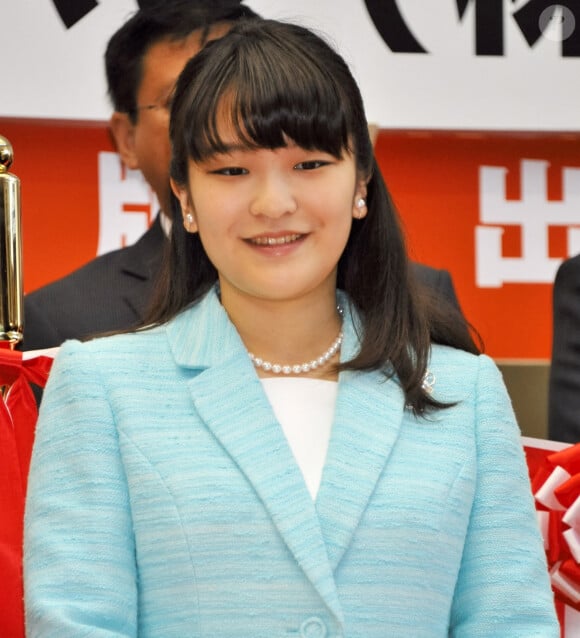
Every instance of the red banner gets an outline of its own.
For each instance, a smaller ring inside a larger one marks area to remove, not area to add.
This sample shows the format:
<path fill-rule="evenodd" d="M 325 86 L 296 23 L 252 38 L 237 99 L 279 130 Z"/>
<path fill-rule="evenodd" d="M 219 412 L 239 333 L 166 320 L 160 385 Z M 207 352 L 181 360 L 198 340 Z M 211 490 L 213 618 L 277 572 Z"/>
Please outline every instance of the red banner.
<path fill-rule="evenodd" d="M 378 160 L 404 222 L 413 259 L 451 271 L 464 312 L 483 336 L 487 352 L 496 359 L 549 360 L 551 351 L 551 290 L 556 268 L 564 257 L 580 252 L 580 133 L 508 133 L 406 132 L 381 129 L 376 144 Z M 105 122 L 0 119 L 0 131 L 14 146 L 15 159 L 11 171 L 22 180 L 24 286 L 27 292 L 66 274 L 98 254 L 137 240 L 157 211 L 154 200 L 139 176 L 124 171 L 116 155 Z"/>

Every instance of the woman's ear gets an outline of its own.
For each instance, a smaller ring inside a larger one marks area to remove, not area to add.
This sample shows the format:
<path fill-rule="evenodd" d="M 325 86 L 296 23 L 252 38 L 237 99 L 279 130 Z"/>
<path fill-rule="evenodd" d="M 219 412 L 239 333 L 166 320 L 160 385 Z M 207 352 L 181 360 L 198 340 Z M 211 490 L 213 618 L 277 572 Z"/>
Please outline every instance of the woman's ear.
<path fill-rule="evenodd" d="M 368 208 L 366 200 L 367 194 L 367 180 L 360 180 L 357 185 L 355 192 L 353 208 L 353 217 L 356 219 L 361 219 L 365 217 L 368 211 Z"/>
<path fill-rule="evenodd" d="M 126 167 L 133 170 L 138 169 L 139 165 L 135 151 L 135 126 L 130 118 L 129 114 L 115 111 L 112 115 L 109 122 L 111 133 L 113 137 L 117 151 Z"/>
<path fill-rule="evenodd" d="M 186 186 L 176 183 L 174 179 L 170 177 L 170 183 L 172 191 L 180 204 L 184 226 L 187 232 L 194 233 L 198 230 L 197 225 L 191 204 L 189 193 Z"/>

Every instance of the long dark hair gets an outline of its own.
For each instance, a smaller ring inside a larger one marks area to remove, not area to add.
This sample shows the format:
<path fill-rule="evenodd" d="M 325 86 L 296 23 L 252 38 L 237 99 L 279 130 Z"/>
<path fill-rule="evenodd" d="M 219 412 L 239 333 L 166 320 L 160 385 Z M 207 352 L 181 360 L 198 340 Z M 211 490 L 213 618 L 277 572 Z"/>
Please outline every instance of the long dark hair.
<path fill-rule="evenodd" d="M 216 120 L 227 109 L 240 143 L 250 148 L 274 149 L 286 146 L 288 137 L 303 148 L 322 150 L 340 158 L 346 150 L 354 155 L 359 176 L 368 178 L 367 195 L 368 213 L 364 219 L 353 221 L 349 238 L 338 265 L 337 286 L 347 292 L 362 320 L 360 351 L 354 359 L 341 364 L 340 369 L 362 370 L 381 369 L 388 375 L 396 374 L 405 393 L 407 404 L 418 413 L 440 406 L 422 386 L 427 367 L 430 345 L 433 341 L 477 353 L 461 314 L 442 301 L 431 299 L 411 273 L 399 220 L 375 160 L 360 92 L 346 63 L 323 38 L 300 26 L 268 20 L 251 20 L 235 25 L 225 37 L 210 43 L 187 64 L 177 83 L 172 107 L 170 133 L 173 151 L 170 176 L 179 184 L 187 185 L 189 160 L 201 161 L 225 149 Z M 204 251 L 198 235 L 184 231 L 178 202 L 174 197 L 174 219 L 168 259 L 148 321 L 159 325 L 202 297 L 217 282 L 217 272 Z"/>

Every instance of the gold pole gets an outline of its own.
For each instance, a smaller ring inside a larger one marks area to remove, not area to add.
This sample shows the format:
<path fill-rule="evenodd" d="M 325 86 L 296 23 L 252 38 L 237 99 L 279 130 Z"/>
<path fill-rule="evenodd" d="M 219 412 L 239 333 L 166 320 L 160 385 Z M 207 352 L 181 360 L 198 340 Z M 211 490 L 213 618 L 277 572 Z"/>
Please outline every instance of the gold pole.
<path fill-rule="evenodd" d="M 0 135 L 0 342 L 8 342 L 12 348 L 23 339 L 23 292 L 22 269 L 21 227 L 20 192 L 20 181 L 16 176 L 8 172 L 13 160 L 13 150 L 9 141 Z"/>

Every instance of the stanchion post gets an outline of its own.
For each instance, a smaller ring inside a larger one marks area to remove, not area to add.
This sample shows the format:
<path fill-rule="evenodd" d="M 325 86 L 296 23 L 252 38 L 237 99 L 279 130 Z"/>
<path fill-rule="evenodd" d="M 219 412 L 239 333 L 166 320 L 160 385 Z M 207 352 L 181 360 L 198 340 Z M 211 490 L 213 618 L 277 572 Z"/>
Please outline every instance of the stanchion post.
<path fill-rule="evenodd" d="M 7 342 L 11 348 L 23 339 L 23 292 L 22 269 L 21 214 L 20 203 L 20 180 L 8 171 L 14 158 L 12 146 L 6 138 L 0 136 L 0 345 Z"/>

